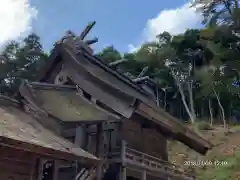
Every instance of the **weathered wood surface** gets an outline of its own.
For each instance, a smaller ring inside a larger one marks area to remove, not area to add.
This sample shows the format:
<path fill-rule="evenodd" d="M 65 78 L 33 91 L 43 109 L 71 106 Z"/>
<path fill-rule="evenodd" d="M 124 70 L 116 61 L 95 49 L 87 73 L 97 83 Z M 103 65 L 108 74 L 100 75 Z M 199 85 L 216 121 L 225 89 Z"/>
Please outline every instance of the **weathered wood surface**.
<path fill-rule="evenodd" d="M 143 76 L 145 77 L 140 77 L 133 79 L 133 82 L 137 82 L 136 83 L 146 80 L 150 79 L 149 78 L 149 76 Z"/>
<path fill-rule="evenodd" d="M 99 162 L 96 157 L 81 149 L 77 147 L 71 143 L 56 135 L 56 134 L 45 128 L 33 117 L 29 114 L 15 107 L 4 107 L 6 106 L 0 108 L 0 113 L 2 120 L 0 123 L 0 145 L 2 146 L 9 147 L 29 152 L 32 152 L 57 159 L 74 160 L 78 159 L 84 163 L 88 164 L 96 164 Z"/>
<path fill-rule="evenodd" d="M 83 40 L 94 26 L 96 23 L 96 21 L 92 21 L 94 22 L 89 23 L 79 36 L 80 39 Z"/>
<path fill-rule="evenodd" d="M 29 180 L 34 177 L 35 173 L 35 158 L 34 154 L 29 153 L 19 150 L 14 149 L 12 148 L 0 146 L 0 155 L 1 153 L 0 160 L 0 174 L 1 180 L 7 180 L 12 177 L 15 180 Z"/>
<path fill-rule="evenodd" d="M 96 38 L 84 41 L 87 45 L 91 45 L 97 42 L 98 42 L 98 38 L 94 37 Z"/>
<path fill-rule="evenodd" d="M 143 90 L 137 86 L 133 83 L 135 85 L 130 86 L 125 82 L 118 78 L 112 74 L 111 74 L 104 69 L 98 65 L 94 64 L 97 62 L 99 62 L 99 60 L 97 59 L 95 59 L 89 55 L 85 54 L 80 54 L 75 57 L 77 61 L 81 62 L 81 65 L 93 76 L 97 78 L 103 83 L 106 83 L 111 89 L 111 87 L 115 89 L 115 91 L 119 91 L 126 96 L 129 96 L 141 99 L 142 98 L 144 97 L 142 93 L 139 92 L 134 89 L 135 86 L 139 89 Z M 115 71 L 113 70 L 109 67 L 114 73 Z M 132 83 L 132 82 L 130 79 L 129 81 Z M 148 101 L 150 101 L 146 99 L 147 98 L 144 98 Z M 104 65 L 107 67 L 109 66 Z M 147 95 L 146 91 L 145 94 Z"/>
<path fill-rule="evenodd" d="M 141 127 L 140 121 L 137 121 L 141 119 L 130 119 L 131 120 L 124 121 L 123 124 L 122 132 L 124 140 L 126 140 L 128 148 L 129 147 L 135 149 L 160 158 L 166 160 L 168 156 L 167 151 L 167 142 L 166 138 L 155 130 Z M 138 116 L 134 117 L 138 118 Z"/>
<path fill-rule="evenodd" d="M 118 117 L 100 108 L 94 103 L 87 99 L 82 95 L 77 93 L 77 89 L 75 86 L 50 84 L 42 83 L 29 83 L 29 85 L 23 85 L 20 90 L 21 95 L 27 100 L 30 105 L 36 109 L 36 112 L 41 112 L 47 117 L 51 114 L 57 120 L 63 122 L 73 122 L 88 121 L 86 122 L 97 120 L 95 121 L 108 120 L 116 120 Z M 60 128 L 60 122 L 53 124 L 54 119 L 46 122 L 41 122 L 44 124 L 48 123 L 49 125 L 52 121 L 52 130 L 55 131 Z"/>
<path fill-rule="evenodd" d="M 74 81 L 84 90 L 90 94 L 96 99 L 102 102 L 106 105 L 111 108 L 118 113 L 124 115 L 122 116 L 130 117 L 133 111 L 134 111 L 134 107 L 132 107 L 128 106 L 135 100 L 132 98 L 120 96 L 120 99 L 118 94 L 117 91 L 113 91 L 112 89 L 105 86 L 100 82 L 99 83 L 98 78 L 91 77 L 91 75 L 86 74 L 86 72 L 84 68 L 80 68 L 80 66 L 72 65 L 71 64 L 68 69 L 68 74 L 70 78 Z M 74 66 L 78 69 L 73 68 Z"/>
<path fill-rule="evenodd" d="M 97 135 L 96 144 L 96 156 L 100 159 L 104 160 L 104 126 L 103 128 L 104 124 L 105 123 L 98 123 L 97 126 L 97 132 L 96 137 Z M 103 164 L 99 164 L 96 170 L 96 180 L 101 180 L 103 175 Z"/>
<path fill-rule="evenodd" d="M 112 67 L 116 66 L 120 64 L 128 61 L 127 59 L 121 59 L 116 61 L 115 61 L 108 64 L 111 68 Z"/>
<path fill-rule="evenodd" d="M 37 95 L 30 86 L 29 84 L 25 84 L 20 87 L 20 93 L 24 98 L 23 102 L 24 102 L 25 111 L 33 116 L 39 122 L 45 127 L 49 129 L 58 134 L 59 134 L 61 129 L 61 125 L 53 118 L 49 118 L 47 111 L 42 108 L 41 107 L 41 103 L 37 97 Z"/>
<path fill-rule="evenodd" d="M 53 83 L 54 85 L 54 82 L 57 76 L 60 72 L 61 70 L 65 70 L 64 69 L 62 62 L 62 58 L 59 57 L 61 56 L 57 56 L 55 57 L 56 63 L 55 62 L 54 66 L 52 66 L 52 70 L 50 67 L 50 70 L 46 77 L 46 81 L 45 79 L 44 82 Z M 56 60 L 60 59 L 59 60 L 59 61 Z M 54 58 L 53 56 L 52 58 Z"/>

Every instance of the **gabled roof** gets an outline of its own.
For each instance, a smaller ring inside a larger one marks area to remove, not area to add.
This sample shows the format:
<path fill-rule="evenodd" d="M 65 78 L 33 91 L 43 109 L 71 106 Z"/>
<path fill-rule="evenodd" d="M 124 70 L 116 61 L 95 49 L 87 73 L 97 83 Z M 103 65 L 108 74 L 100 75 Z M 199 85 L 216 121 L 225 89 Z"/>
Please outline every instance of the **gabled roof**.
<path fill-rule="evenodd" d="M 31 152 L 39 154 L 45 156 L 49 156 L 56 159 L 65 160 L 69 160 L 73 161 L 78 160 L 87 165 L 93 165 L 98 163 L 99 159 L 87 152 L 68 141 L 60 137 L 49 130 L 45 128 L 34 118 L 23 110 L 19 102 L 13 99 L 4 96 L 0 96 L 0 145 Z"/>
<path fill-rule="evenodd" d="M 169 114 L 159 107 L 156 106 L 155 102 L 152 98 L 152 95 L 147 92 L 137 84 L 127 77 L 120 73 L 112 69 L 106 64 L 96 57 L 84 50 L 84 48 L 80 49 L 77 51 L 72 49 L 68 46 L 64 44 L 59 44 L 54 48 L 53 52 L 50 57 L 50 62 L 41 76 L 39 80 L 44 82 L 50 71 L 52 71 L 56 64 L 63 59 L 68 62 L 72 61 L 72 68 L 76 68 L 75 70 L 77 73 L 77 67 L 80 66 L 82 70 L 88 71 L 90 75 L 94 77 L 97 81 L 102 82 L 107 89 L 112 88 L 119 93 L 129 97 L 135 98 L 136 102 L 135 104 L 136 108 L 136 112 L 140 114 L 161 127 L 167 130 L 170 136 L 175 139 L 182 142 L 198 152 L 203 154 L 207 152 L 207 150 L 211 148 L 211 144 L 193 131 L 189 129 L 182 123 L 177 119 Z M 89 63 L 95 66 L 99 70 L 93 71 L 85 65 Z M 72 80 L 77 84 L 82 83 L 76 81 Z M 101 70 L 101 74 L 97 74 L 100 72 L 99 67 Z"/>
<path fill-rule="evenodd" d="M 111 67 L 96 56 L 94 56 L 89 53 L 83 49 L 82 48 L 81 55 L 83 55 L 91 62 L 102 68 L 107 72 L 121 81 L 122 81 L 139 92 L 140 93 L 146 96 L 150 96 L 149 93 L 142 88 L 136 83 L 132 81 L 132 79 L 121 73 L 116 71 Z M 41 73 L 38 78 L 40 82 L 44 82 L 47 77 L 49 72 L 51 72 L 52 68 L 60 61 L 61 61 L 61 53 L 68 49 L 70 49 L 63 43 L 59 43 L 61 44 L 57 44 L 52 51 L 51 55 L 50 55 L 48 63 L 45 67 Z"/>

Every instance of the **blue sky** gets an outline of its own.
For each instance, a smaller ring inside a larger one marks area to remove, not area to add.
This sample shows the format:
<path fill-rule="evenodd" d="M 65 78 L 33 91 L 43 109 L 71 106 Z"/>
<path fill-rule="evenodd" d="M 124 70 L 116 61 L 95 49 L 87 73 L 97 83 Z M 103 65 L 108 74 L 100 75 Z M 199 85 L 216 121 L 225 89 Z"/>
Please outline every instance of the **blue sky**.
<path fill-rule="evenodd" d="M 0 8 L 0 15 L 2 11 L 8 15 L 10 20 L 15 20 L 15 25 L 12 25 L 8 22 L 10 28 L 17 26 L 16 21 L 23 24 L 20 25 L 20 30 L 8 30 L 6 26 L 5 28 L 6 39 L 0 39 L 0 45 L 5 41 L 18 38 L 24 36 L 32 30 L 40 35 L 45 49 L 48 50 L 51 48 L 53 43 L 63 35 L 65 31 L 69 29 L 78 34 L 89 22 L 94 20 L 97 22 L 89 37 L 98 37 L 99 41 L 94 47 L 97 51 L 108 45 L 113 45 L 122 52 L 132 50 L 146 40 L 150 40 L 154 39 L 155 35 L 165 30 L 169 31 L 174 34 L 180 33 L 187 28 L 196 27 L 199 25 L 199 14 L 195 13 L 193 10 L 186 6 L 186 0 L 163 1 L 155 0 L 142 1 L 136 0 L 123 0 L 119 1 L 109 0 L 39 0 L 17 0 L 18 4 L 12 0 L 2 0 L 4 6 L 13 7 L 15 15 L 14 16 L 8 12 L 4 12 L 3 8 Z M 0 23 L 0 29 L 7 25 L 6 24 Z"/>

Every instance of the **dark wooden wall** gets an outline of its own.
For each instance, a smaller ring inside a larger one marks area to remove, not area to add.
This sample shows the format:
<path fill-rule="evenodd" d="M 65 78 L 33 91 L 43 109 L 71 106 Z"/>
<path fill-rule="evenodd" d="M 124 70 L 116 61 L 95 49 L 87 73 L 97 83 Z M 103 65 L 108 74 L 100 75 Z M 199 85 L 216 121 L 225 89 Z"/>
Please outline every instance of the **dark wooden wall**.
<path fill-rule="evenodd" d="M 119 133 L 119 122 L 113 122 L 109 123 L 107 122 L 103 124 L 103 128 L 104 132 L 103 133 L 103 142 L 104 154 L 107 154 L 116 151 L 116 149 L 120 150 L 120 143 L 117 142 L 119 138 L 120 134 Z M 88 146 L 86 147 L 81 147 L 89 151 L 90 153 L 95 154 L 97 149 L 96 150 L 97 142 L 97 131 L 96 124 L 92 124 L 92 125 L 85 126 L 86 129 L 84 130 L 85 134 L 84 134 L 80 132 L 85 139 L 86 140 L 82 139 L 82 141 L 86 142 L 84 144 Z M 81 142 L 77 143 L 78 144 Z"/>
<path fill-rule="evenodd" d="M 132 119 L 126 120 L 123 122 L 122 132 L 124 140 L 127 142 L 127 147 L 132 148 L 150 155 L 155 156 L 164 160 L 168 160 L 167 147 L 167 141 L 165 137 L 160 134 L 157 130 L 151 127 L 145 127 L 142 125 L 142 121 L 135 116 L 136 117 L 132 117 Z"/>
<path fill-rule="evenodd" d="M 34 155 L 28 152 L 21 151 L 13 149 L 8 147 L 0 146 L 0 179 L 3 180 L 36 180 L 37 174 L 35 170 L 36 170 L 36 159 Z"/>
<path fill-rule="evenodd" d="M 60 59 L 59 61 L 61 61 L 57 63 L 54 67 L 49 73 L 45 81 L 45 82 L 50 83 L 54 83 L 56 76 L 58 75 L 62 68 L 63 63 Z"/>

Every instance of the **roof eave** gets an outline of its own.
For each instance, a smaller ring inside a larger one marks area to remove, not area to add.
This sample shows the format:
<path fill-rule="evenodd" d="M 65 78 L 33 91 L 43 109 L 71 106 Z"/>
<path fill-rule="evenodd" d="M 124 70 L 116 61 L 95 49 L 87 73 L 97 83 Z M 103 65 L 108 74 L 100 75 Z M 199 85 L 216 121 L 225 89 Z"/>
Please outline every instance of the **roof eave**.
<path fill-rule="evenodd" d="M 147 118 L 154 122 L 163 128 L 170 132 L 172 138 L 183 143 L 188 146 L 192 149 L 199 153 L 204 154 L 206 153 L 208 149 L 211 149 L 212 145 L 206 140 L 192 130 L 186 127 L 180 122 L 179 122 L 173 117 L 169 114 L 165 112 L 165 113 L 158 112 L 156 108 L 153 108 L 149 105 L 144 103 L 140 103 L 137 109 L 138 113 L 139 112 Z"/>
<path fill-rule="evenodd" d="M 213 147 L 209 142 L 201 137 L 201 136 L 195 134 L 197 133 L 193 132 L 190 132 L 192 133 L 182 134 L 181 133 L 175 134 L 175 136 L 173 138 L 178 141 L 179 141 L 188 146 L 188 147 L 201 154 L 204 155 Z"/>
<path fill-rule="evenodd" d="M 79 156 L 71 153 L 60 151 L 54 149 L 43 147 L 38 145 L 32 144 L 25 142 L 20 141 L 13 139 L 8 138 L 3 136 L 0 136 L 0 146 L 3 146 L 13 148 L 17 150 L 28 151 L 26 152 L 31 152 L 45 156 L 48 156 L 54 158 L 54 159 L 72 161 L 76 161 L 76 160 L 87 166 L 90 166 L 99 164 L 102 161 L 96 157 L 92 158 L 85 157 L 83 156 Z"/>

